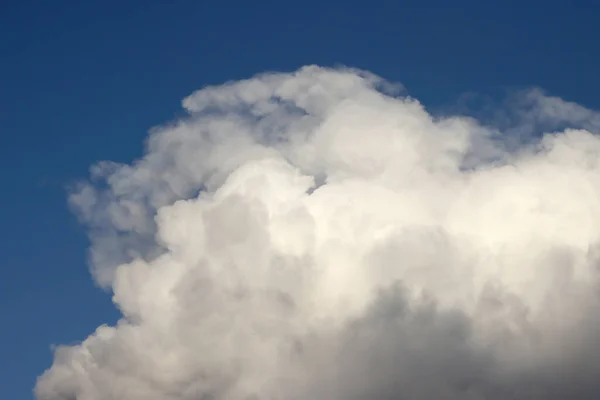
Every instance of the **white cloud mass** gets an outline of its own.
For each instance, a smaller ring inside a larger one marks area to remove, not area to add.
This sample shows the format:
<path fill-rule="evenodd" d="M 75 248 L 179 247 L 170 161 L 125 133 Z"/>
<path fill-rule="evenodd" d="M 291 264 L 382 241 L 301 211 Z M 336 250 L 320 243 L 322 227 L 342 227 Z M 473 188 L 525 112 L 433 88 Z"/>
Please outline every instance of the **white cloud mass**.
<path fill-rule="evenodd" d="M 521 93 L 513 105 L 512 127 L 506 131 L 465 116 L 435 118 L 417 101 L 402 94 L 402 88 L 361 70 L 309 66 L 292 73 L 270 73 L 197 91 L 182 102 L 190 116 L 150 132 L 145 157 L 128 166 L 104 161 L 92 169 L 93 180 L 74 191 L 70 201 L 90 231 L 92 272 L 98 283 L 111 291 L 123 317 L 116 326 L 101 326 L 79 345 L 58 347 L 52 366 L 39 378 L 34 392 L 39 400 L 360 400 L 408 399 L 577 400 L 600 398 L 600 228 L 600 139 L 594 132 L 600 127 L 600 114 L 535 90 Z M 537 127 L 545 130 L 533 140 L 514 142 Z"/>

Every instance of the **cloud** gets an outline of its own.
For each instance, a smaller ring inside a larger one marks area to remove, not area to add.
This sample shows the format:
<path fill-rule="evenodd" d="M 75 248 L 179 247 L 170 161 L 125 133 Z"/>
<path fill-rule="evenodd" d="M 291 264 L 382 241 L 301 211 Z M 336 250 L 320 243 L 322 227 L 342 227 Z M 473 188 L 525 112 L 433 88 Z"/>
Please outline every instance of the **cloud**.
<path fill-rule="evenodd" d="M 89 229 L 92 242 L 90 262 L 95 280 L 110 291 L 124 318 L 115 326 L 101 326 L 79 345 L 58 347 L 52 366 L 39 378 L 34 392 L 39 400 L 375 399 L 594 399 L 600 390 L 600 326 L 598 272 L 600 257 L 600 185 L 600 140 L 596 135 L 600 114 L 535 90 L 521 93 L 512 103 L 511 129 L 507 130 L 471 118 L 458 116 L 434 117 L 416 100 L 401 94 L 402 88 L 364 71 L 309 66 L 292 73 L 270 73 L 197 91 L 182 101 L 189 117 L 150 131 L 145 157 L 128 166 L 107 162 L 92 167 L 92 181 L 80 185 L 71 195 L 71 205 Z M 516 143 L 512 131 L 526 132 L 541 120 L 548 132 Z"/>

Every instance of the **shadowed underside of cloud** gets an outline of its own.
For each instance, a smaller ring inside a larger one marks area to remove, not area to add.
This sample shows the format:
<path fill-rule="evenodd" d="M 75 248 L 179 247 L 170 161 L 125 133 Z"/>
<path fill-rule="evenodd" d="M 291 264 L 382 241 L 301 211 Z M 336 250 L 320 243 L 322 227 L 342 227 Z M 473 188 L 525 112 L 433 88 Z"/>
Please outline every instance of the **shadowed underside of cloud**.
<path fill-rule="evenodd" d="M 595 134 L 600 127 L 600 114 L 531 89 L 513 100 L 510 129 L 504 130 L 468 117 L 432 117 L 418 101 L 400 94 L 402 89 L 364 71 L 309 66 L 292 73 L 271 73 L 200 90 L 182 101 L 190 117 L 151 131 L 145 156 L 129 166 L 105 162 L 92 167 L 93 180 L 74 191 L 70 201 L 90 232 L 92 273 L 97 282 L 111 291 L 124 318 L 114 327 L 102 326 L 79 345 L 57 348 L 53 365 L 39 378 L 35 391 L 38 400 L 211 400 L 516 399 L 597 399 L 600 392 L 600 324 L 598 274 L 600 255 L 600 140 Z M 522 141 L 522 137 L 542 125 L 547 133 Z"/>

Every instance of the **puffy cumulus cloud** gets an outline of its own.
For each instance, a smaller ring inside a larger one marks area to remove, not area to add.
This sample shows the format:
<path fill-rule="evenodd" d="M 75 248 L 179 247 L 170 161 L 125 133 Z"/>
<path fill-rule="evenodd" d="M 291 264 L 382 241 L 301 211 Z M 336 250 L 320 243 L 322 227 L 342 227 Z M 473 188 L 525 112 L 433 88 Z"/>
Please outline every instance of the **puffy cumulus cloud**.
<path fill-rule="evenodd" d="M 151 131 L 145 156 L 129 166 L 103 162 L 92 169 L 93 182 L 79 187 L 70 201 L 90 230 L 92 272 L 98 283 L 111 290 L 123 317 L 115 326 L 101 326 L 79 345 L 57 348 L 53 365 L 39 379 L 35 390 L 38 400 L 99 400 L 452 399 L 597 399 L 600 391 L 600 325 L 598 271 L 600 256 L 600 140 L 595 134 L 600 114 L 533 90 L 522 94 L 516 104 L 523 127 L 534 121 L 561 127 L 521 146 L 514 146 L 514 136 L 464 116 L 433 118 L 417 100 L 401 95 L 402 89 L 364 71 L 309 66 L 290 74 L 271 73 L 198 91 L 182 101 L 189 117 Z"/>

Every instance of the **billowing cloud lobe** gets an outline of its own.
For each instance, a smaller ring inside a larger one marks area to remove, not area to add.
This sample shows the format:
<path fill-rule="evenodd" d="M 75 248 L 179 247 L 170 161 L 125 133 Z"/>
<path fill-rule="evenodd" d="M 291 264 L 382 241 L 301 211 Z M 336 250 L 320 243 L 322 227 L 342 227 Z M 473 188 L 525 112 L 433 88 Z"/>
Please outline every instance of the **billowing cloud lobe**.
<path fill-rule="evenodd" d="M 519 94 L 512 111 L 511 129 L 502 130 L 468 117 L 433 118 L 417 100 L 401 95 L 402 89 L 364 71 L 309 66 L 290 74 L 272 73 L 197 91 L 182 102 L 190 116 L 150 132 L 145 156 L 129 166 L 105 162 L 92 167 L 93 182 L 79 186 L 70 200 L 91 233 L 91 269 L 97 282 L 111 291 L 123 317 L 116 326 L 101 326 L 79 345 L 58 347 L 53 364 L 39 379 L 35 391 L 38 400 L 216 400 L 551 399 L 596 399 L 600 394 L 600 294 L 598 286 L 600 251 L 600 158 L 600 114 L 535 90 Z M 533 140 L 514 142 L 526 131 Z"/>

